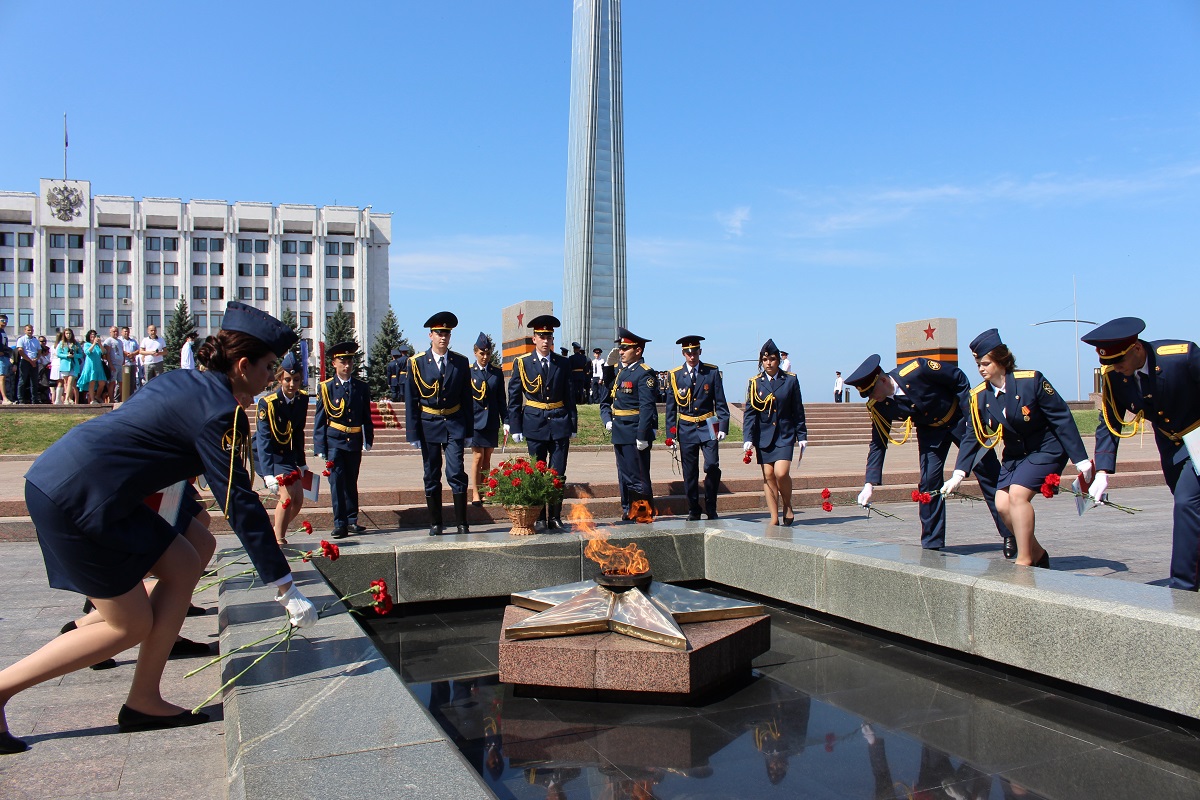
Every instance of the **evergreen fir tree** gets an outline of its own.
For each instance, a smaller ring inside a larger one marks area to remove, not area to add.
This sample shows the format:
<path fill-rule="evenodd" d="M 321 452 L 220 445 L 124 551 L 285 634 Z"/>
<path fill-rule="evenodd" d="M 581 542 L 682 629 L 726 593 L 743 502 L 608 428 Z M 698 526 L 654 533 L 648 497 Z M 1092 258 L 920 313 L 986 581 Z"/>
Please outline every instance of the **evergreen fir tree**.
<path fill-rule="evenodd" d="M 291 328 L 296 334 L 298 339 L 304 339 L 303 330 L 299 327 L 297 316 L 294 310 L 290 308 L 285 308 L 280 318 L 281 322 Z"/>
<path fill-rule="evenodd" d="M 162 334 L 165 341 L 165 346 L 163 365 L 164 372 L 179 368 L 181 349 L 189 333 L 196 332 L 195 320 L 189 309 L 186 299 L 180 296 L 173 314 Z"/>
<path fill-rule="evenodd" d="M 343 304 L 339 302 L 335 310 L 327 319 L 324 336 L 326 352 L 337 344 L 348 341 L 353 341 L 357 348 L 359 342 L 356 331 L 351 322 L 349 315 L 345 312 Z M 332 360 L 325 356 L 325 373 L 327 378 L 334 374 Z M 356 376 L 360 374 L 362 368 L 361 357 L 356 357 L 351 374 Z"/>
<path fill-rule="evenodd" d="M 381 322 L 379 330 L 371 347 L 368 359 L 368 382 L 371 388 L 371 396 L 375 398 L 390 397 L 390 386 L 387 379 L 386 367 L 391 360 L 391 350 L 405 348 L 412 354 L 413 348 L 399 328 L 397 319 L 390 306 Z"/>

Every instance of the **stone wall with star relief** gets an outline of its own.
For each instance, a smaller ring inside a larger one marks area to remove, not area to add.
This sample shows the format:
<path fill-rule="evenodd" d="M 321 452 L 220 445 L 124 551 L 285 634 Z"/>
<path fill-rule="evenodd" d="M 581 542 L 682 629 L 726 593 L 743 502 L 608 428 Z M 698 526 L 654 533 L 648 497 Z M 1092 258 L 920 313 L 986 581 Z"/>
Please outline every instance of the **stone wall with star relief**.
<path fill-rule="evenodd" d="M 896 354 L 897 366 L 917 357 L 923 357 L 955 365 L 959 363 L 957 341 L 957 318 L 928 318 L 916 321 L 897 323 L 896 328 Z"/>
<path fill-rule="evenodd" d="M 533 350 L 532 331 L 527 326 L 529 321 L 541 315 L 554 313 L 554 305 L 552 301 L 538 300 L 526 300 L 504 308 L 502 312 L 501 336 L 502 340 L 502 367 L 506 378 L 511 375 L 513 361 L 518 357 Z M 561 344 L 555 337 L 555 353 Z"/>

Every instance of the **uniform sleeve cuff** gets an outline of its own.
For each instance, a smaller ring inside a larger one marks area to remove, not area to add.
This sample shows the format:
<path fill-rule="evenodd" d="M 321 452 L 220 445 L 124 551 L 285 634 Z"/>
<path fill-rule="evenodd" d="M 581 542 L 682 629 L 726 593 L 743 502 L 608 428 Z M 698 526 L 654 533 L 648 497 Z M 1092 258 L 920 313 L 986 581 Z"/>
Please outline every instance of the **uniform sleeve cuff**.
<path fill-rule="evenodd" d="M 289 573 L 281 578 L 271 582 L 271 585 L 280 588 L 284 588 L 293 582 L 293 577 L 291 573 Z"/>

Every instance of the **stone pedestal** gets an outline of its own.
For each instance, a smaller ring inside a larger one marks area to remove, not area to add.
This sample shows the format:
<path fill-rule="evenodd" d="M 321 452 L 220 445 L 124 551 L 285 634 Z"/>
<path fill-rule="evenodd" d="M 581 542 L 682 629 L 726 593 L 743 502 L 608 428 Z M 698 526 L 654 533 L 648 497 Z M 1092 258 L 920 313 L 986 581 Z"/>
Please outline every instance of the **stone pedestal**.
<path fill-rule="evenodd" d="M 897 366 L 917 357 L 923 357 L 953 365 L 958 365 L 957 324 L 956 318 L 931 318 L 917 321 L 898 323 L 896 327 L 896 350 Z"/>

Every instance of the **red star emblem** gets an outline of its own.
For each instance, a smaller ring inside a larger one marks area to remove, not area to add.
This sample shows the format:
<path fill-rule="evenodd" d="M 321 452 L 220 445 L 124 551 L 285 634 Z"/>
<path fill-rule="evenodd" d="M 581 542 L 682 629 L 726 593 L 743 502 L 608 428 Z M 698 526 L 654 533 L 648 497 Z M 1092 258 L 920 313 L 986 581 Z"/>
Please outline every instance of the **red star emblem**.
<path fill-rule="evenodd" d="M 926 340 L 932 340 L 934 337 L 934 332 L 937 330 L 930 324 L 926 324 L 928 325 L 924 332 L 926 336 Z"/>
<path fill-rule="evenodd" d="M 519 328 L 523 323 L 523 319 L 524 315 L 523 312 L 518 312 L 517 316 L 517 320 L 518 326 Z"/>

